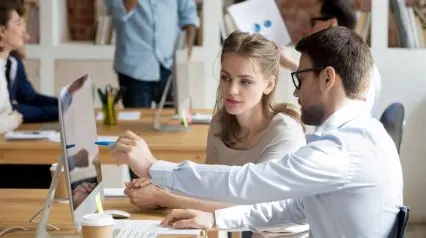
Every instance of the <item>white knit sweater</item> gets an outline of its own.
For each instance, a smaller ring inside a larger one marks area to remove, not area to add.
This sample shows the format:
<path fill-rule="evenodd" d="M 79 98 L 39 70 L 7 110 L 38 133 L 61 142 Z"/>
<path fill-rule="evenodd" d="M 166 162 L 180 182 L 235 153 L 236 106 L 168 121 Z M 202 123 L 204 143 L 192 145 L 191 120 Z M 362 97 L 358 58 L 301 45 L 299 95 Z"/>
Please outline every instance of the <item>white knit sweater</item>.
<path fill-rule="evenodd" d="M 6 75 L 5 71 L 6 63 L 6 59 L 0 59 L 0 134 L 16 129 L 22 121 L 20 114 L 16 113 L 12 113 L 12 109 L 9 98 L 9 94 L 7 86 Z"/>

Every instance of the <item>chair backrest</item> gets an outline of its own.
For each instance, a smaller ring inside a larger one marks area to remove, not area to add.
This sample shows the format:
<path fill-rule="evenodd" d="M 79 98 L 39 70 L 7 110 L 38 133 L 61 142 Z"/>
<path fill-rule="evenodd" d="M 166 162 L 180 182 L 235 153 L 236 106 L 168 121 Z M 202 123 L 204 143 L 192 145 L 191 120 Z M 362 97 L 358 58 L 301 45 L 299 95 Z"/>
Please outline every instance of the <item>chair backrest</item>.
<path fill-rule="evenodd" d="M 400 103 L 392 103 L 392 104 L 388 106 L 381 116 L 380 120 L 386 130 L 393 140 L 395 144 L 398 151 L 399 153 L 403 134 L 403 127 L 405 123 L 405 113 L 404 106 Z"/>
<path fill-rule="evenodd" d="M 396 238 L 404 238 L 405 236 L 405 232 L 408 224 L 409 214 L 410 209 L 406 206 L 401 206 L 400 209 L 399 214 L 398 212 L 396 223 L 397 221 L 397 234 Z"/>

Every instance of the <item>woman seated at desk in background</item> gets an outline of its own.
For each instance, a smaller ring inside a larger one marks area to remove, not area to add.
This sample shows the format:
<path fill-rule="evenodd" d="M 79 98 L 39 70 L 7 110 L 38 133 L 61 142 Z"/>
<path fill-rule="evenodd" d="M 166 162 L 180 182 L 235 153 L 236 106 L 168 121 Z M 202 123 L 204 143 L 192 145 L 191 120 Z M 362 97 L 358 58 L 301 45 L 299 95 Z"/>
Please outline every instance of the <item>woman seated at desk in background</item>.
<path fill-rule="evenodd" d="M 306 143 L 303 126 L 299 118 L 299 113 L 292 104 L 273 104 L 279 73 L 279 65 L 280 55 L 278 47 L 272 42 L 257 34 L 240 33 L 234 32 L 224 42 L 221 57 L 221 71 L 214 116 L 208 132 L 207 153 L 207 164 L 243 165 L 252 162 L 257 163 L 282 157 L 283 151 L 290 152 L 294 151 Z M 188 208 L 206 211 L 210 211 L 231 206 L 231 204 L 225 204 L 197 199 L 174 194 L 151 184 L 140 189 L 140 184 L 144 183 L 144 179 L 139 179 L 127 184 L 125 192 L 129 197 L 131 202 L 141 209 L 152 209 L 159 206 L 173 208 Z"/>
<path fill-rule="evenodd" d="M 4 133 L 8 131 L 16 129 L 22 122 L 39 122 L 54 121 L 58 120 L 58 100 L 54 97 L 45 96 L 36 92 L 30 82 L 28 81 L 24 66 L 21 60 L 22 56 L 18 50 L 24 48 L 25 42 L 29 39 L 24 18 L 22 17 L 24 13 L 23 6 L 19 1 L 12 1 L 8 0 L 0 2 L 0 19 L 0 56 L 1 60 L 0 83 L 0 121 L 2 122 L 0 126 L 0 133 Z"/>
<path fill-rule="evenodd" d="M 17 55 L 11 52 L 21 49 L 25 46 L 25 41 L 29 39 L 26 29 L 25 21 L 23 17 L 24 11 L 21 1 L 11 0 L 1 0 L 0 3 L 0 134 L 13 130 L 19 127 L 22 122 L 31 122 L 54 121 L 58 119 L 58 102 L 56 98 L 45 96 L 38 93 L 34 90 L 31 84 L 27 79 L 24 67 L 20 59 L 16 57 Z M 0 165 L 0 188 L 49 188 L 51 177 L 49 169 L 50 165 Z"/>

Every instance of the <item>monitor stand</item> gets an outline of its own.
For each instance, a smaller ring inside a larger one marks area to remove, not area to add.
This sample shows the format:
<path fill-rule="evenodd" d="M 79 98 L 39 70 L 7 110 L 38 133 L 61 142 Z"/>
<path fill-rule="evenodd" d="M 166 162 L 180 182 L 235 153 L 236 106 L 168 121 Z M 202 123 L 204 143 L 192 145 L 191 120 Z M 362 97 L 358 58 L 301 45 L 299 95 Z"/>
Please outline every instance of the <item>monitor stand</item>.
<path fill-rule="evenodd" d="M 54 196 L 60 178 L 61 172 L 63 168 L 63 160 L 59 158 L 56 168 L 48 193 L 44 203 L 43 207 L 37 211 L 35 215 L 30 218 L 29 222 L 34 224 L 34 220 L 41 212 L 41 218 L 38 224 L 36 234 L 36 238 L 47 238 L 62 237 L 66 238 L 77 237 L 82 237 L 78 235 L 74 236 L 65 236 L 61 235 L 55 236 L 51 236 L 48 232 L 47 227 L 50 230 L 54 230 L 58 231 L 60 229 L 48 223 L 48 219 L 50 212 L 51 206 L 56 203 L 60 203 L 64 202 L 64 199 L 55 199 Z M 70 206 L 70 214 L 72 213 Z"/>

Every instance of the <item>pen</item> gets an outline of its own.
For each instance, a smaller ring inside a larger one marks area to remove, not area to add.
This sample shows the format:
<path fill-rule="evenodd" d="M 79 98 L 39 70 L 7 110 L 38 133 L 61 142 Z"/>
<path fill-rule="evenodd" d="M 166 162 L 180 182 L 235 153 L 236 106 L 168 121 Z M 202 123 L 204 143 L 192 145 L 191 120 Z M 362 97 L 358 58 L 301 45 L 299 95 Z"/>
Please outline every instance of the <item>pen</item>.
<path fill-rule="evenodd" d="M 95 144 L 101 146 L 111 146 L 115 145 L 116 142 L 114 141 L 96 141 Z"/>

